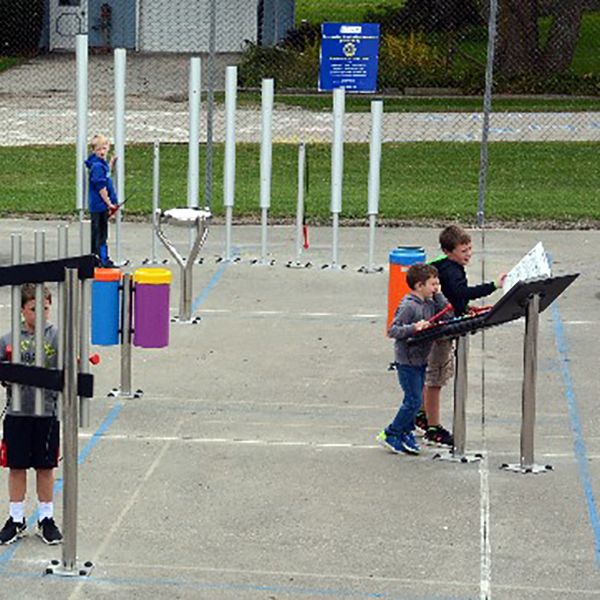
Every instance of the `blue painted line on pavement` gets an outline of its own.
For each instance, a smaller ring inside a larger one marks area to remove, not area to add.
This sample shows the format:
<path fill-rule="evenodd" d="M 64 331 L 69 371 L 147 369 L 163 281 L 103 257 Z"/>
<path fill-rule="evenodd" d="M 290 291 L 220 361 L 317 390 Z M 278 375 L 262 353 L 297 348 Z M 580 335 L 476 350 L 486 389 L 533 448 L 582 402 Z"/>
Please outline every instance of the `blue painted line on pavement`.
<path fill-rule="evenodd" d="M 551 308 L 553 320 L 555 341 L 560 358 L 560 369 L 563 381 L 572 431 L 574 438 L 574 448 L 580 479 L 581 479 L 594 539 L 596 567 L 600 569 L 600 521 L 593 492 L 592 481 L 588 465 L 588 456 L 583 434 L 579 408 L 569 368 L 568 346 L 563 324 L 557 303 L 553 303 Z"/>
<path fill-rule="evenodd" d="M 223 261 L 215 273 L 211 278 L 205 287 L 195 299 L 192 304 L 192 312 L 196 311 L 199 307 L 207 298 L 209 293 L 216 285 L 229 265 L 229 261 Z M 239 256 L 239 248 L 233 248 L 234 257 Z"/>

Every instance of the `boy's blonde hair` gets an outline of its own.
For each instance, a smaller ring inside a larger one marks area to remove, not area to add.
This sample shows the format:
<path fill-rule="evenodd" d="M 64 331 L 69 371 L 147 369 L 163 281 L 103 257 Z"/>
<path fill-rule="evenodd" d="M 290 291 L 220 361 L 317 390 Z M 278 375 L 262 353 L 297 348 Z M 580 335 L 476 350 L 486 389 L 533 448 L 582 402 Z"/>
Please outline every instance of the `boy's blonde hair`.
<path fill-rule="evenodd" d="M 93 136 L 90 143 L 92 150 L 95 151 L 100 147 L 106 145 L 110 143 L 107 137 L 103 136 L 105 135 L 98 134 Z"/>

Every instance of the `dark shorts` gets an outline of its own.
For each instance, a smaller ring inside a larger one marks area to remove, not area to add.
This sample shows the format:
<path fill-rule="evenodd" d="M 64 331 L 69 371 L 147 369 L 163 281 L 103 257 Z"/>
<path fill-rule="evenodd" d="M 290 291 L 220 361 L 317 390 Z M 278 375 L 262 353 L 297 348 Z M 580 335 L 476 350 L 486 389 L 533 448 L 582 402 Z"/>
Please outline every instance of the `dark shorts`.
<path fill-rule="evenodd" d="M 57 467 L 60 441 L 60 425 L 56 417 L 35 417 L 6 415 L 3 426 L 3 454 L 6 460 L 4 466 L 15 469 L 49 469 Z"/>

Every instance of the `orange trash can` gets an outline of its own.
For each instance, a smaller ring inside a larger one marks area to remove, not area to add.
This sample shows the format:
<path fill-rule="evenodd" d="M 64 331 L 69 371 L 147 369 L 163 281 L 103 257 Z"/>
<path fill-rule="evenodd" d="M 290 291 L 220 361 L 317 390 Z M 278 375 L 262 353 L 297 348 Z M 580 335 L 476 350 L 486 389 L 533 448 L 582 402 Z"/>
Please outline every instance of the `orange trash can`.
<path fill-rule="evenodd" d="M 411 265 L 417 263 L 424 263 L 426 259 L 425 251 L 422 247 L 414 246 L 402 246 L 392 250 L 389 255 L 389 272 L 388 295 L 388 314 L 387 318 L 386 333 L 392 321 L 396 310 L 401 300 L 410 290 L 406 281 L 406 273 Z"/>

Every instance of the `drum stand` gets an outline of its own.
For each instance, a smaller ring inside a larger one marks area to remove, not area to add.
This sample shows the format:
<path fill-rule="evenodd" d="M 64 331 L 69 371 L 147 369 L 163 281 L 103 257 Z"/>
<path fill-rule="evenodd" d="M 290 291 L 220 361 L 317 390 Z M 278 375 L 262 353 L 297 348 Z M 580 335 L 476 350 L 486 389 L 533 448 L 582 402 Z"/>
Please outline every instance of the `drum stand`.
<path fill-rule="evenodd" d="M 163 212 L 158 208 L 156 212 L 155 227 L 156 235 L 167 249 L 179 266 L 181 274 L 179 314 L 171 319 L 172 322 L 191 324 L 199 323 L 200 317 L 192 317 L 192 301 L 193 287 L 192 270 L 196 259 L 207 238 L 208 232 L 207 222 L 212 216 L 208 207 L 203 210 L 195 208 L 174 208 Z M 163 223 L 168 223 L 182 227 L 188 227 L 191 233 L 195 229 L 195 239 L 187 259 L 181 255 L 162 230 Z"/>

